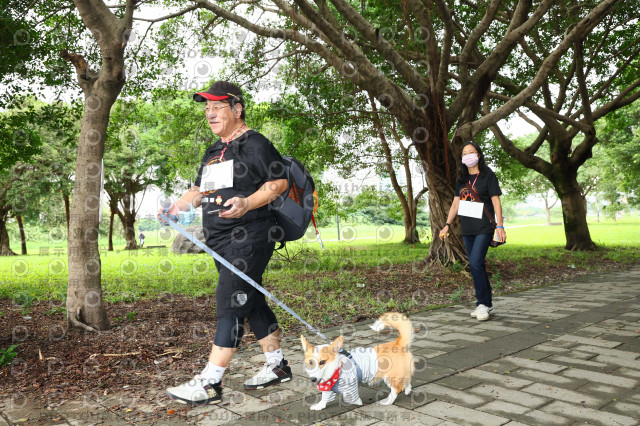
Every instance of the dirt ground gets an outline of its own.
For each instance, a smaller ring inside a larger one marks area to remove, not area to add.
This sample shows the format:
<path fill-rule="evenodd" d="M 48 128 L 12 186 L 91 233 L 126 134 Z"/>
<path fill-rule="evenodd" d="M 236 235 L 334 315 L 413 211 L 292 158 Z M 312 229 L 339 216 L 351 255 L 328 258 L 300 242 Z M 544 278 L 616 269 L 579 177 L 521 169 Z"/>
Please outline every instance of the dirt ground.
<path fill-rule="evenodd" d="M 60 302 L 42 301 L 26 308 L 6 299 L 0 299 L 0 349 L 17 343 L 17 355 L 11 364 L 0 368 L 0 399 L 18 394 L 50 404 L 87 395 L 106 397 L 114 392 L 129 388 L 133 399 L 138 395 L 148 395 L 149 388 L 159 392 L 179 378 L 189 378 L 201 365 L 208 355 L 216 326 L 213 297 L 190 298 L 177 295 L 164 295 L 159 298 L 107 305 L 107 313 L 112 322 L 112 329 L 98 333 L 68 330 Z M 429 268 L 428 274 L 416 272 L 415 265 L 395 266 L 392 271 L 368 270 L 358 271 L 370 291 L 378 297 L 389 297 L 400 303 L 412 298 L 418 300 L 407 312 L 420 311 L 430 306 L 452 303 L 452 293 L 456 302 L 472 302 L 473 298 L 470 275 L 464 271 L 454 272 L 450 269 Z M 500 271 L 500 288 L 494 291 L 497 295 L 549 284 L 587 273 L 583 270 L 566 267 L 549 268 L 532 264 L 517 268 L 494 262 L 488 265 L 489 273 Z M 340 313 L 335 313 L 323 328 L 364 320 L 377 315 L 364 310 L 350 320 Z M 595 270 L 602 271 L 632 266 L 603 261 Z M 298 335 L 304 326 L 295 324 L 284 329 L 285 335 Z M 247 345 L 256 340 L 249 332 L 244 338 Z M 276 295 L 287 304 L 287 296 Z M 467 283 L 462 292 L 459 282 Z M 319 274 L 313 278 L 321 281 L 323 276 Z M 239 350 L 250 350 L 246 344 Z M 113 409 L 125 409 L 117 404 Z"/>

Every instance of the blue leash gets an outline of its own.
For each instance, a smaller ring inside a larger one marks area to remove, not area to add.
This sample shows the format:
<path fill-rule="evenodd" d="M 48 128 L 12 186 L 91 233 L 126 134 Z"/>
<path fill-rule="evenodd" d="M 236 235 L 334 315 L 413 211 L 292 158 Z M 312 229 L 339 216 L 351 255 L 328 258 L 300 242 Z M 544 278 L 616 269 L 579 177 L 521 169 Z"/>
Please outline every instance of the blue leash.
<path fill-rule="evenodd" d="M 310 330 L 327 342 L 329 339 L 323 334 L 304 320 L 296 313 L 248 276 L 203 243 L 174 222 L 171 218 L 164 214 L 162 214 L 162 218 L 173 228 L 197 246 L 202 249 L 216 260 L 229 269 L 235 274 L 239 276 L 248 283 L 266 296 L 305 325 Z"/>

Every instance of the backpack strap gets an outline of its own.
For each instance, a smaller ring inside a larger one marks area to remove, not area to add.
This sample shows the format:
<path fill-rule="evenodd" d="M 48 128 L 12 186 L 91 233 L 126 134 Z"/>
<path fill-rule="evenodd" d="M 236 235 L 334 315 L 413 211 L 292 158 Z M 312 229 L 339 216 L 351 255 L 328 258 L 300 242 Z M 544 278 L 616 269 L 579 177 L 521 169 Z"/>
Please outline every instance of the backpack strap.
<path fill-rule="evenodd" d="M 311 217 L 312 222 L 314 226 L 316 233 L 316 237 L 323 251 L 325 247 L 321 239 L 319 231 L 316 223 L 315 216 L 315 215 L 317 211 L 319 202 L 319 198 L 316 190 L 314 189 L 313 193 L 314 201 L 314 208 Z"/>

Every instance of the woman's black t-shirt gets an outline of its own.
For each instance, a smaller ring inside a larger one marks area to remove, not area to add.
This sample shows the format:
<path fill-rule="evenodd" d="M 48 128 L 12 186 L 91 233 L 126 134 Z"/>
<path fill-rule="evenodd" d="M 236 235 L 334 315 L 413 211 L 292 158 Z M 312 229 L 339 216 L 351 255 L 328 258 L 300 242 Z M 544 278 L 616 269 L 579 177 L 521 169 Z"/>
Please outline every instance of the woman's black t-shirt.
<path fill-rule="evenodd" d="M 494 220 L 495 220 L 495 213 L 491 197 L 502 195 L 497 178 L 492 170 L 487 167 L 487 170 L 476 174 L 469 175 L 469 183 L 473 184 L 480 197 L 481 200 L 467 199 L 467 201 L 482 201 Z M 483 212 L 483 216 L 479 219 L 465 216 L 459 216 L 461 225 L 462 235 L 467 235 L 490 234 L 494 232 L 494 227 L 487 216 L 486 212 Z M 455 192 L 456 196 L 460 196 L 462 190 L 467 182 L 461 183 L 456 181 Z"/>
<path fill-rule="evenodd" d="M 228 144 L 218 140 L 206 150 L 202 160 L 195 186 L 201 186 L 203 170 L 205 166 L 233 160 L 233 186 L 205 192 L 202 199 L 203 217 L 203 225 L 207 245 L 215 250 L 230 245 L 245 245 L 268 240 L 270 228 L 275 224 L 273 215 L 267 205 L 247 212 L 243 217 L 236 219 L 221 218 L 218 214 L 209 214 L 209 212 L 221 207 L 229 199 L 236 196 L 247 197 L 257 191 L 265 182 L 286 178 L 281 156 L 269 140 L 261 134 L 253 130 L 249 130 Z"/>

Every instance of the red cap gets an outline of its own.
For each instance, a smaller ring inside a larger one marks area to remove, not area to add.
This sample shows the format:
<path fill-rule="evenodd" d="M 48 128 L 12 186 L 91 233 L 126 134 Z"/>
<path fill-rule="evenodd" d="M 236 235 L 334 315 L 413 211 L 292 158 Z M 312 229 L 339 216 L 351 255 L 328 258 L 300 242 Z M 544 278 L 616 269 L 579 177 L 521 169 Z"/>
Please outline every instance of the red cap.
<path fill-rule="evenodd" d="M 242 103 L 242 92 L 239 87 L 226 81 L 219 81 L 213 84 L 212 84 L 208 91 L 195 93 L 193 96 L 194 101 L 199 102 L 206 102 L 207 100 L 218 101 L 230 98 L 235 98 L 238 102 Z"/>

